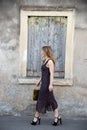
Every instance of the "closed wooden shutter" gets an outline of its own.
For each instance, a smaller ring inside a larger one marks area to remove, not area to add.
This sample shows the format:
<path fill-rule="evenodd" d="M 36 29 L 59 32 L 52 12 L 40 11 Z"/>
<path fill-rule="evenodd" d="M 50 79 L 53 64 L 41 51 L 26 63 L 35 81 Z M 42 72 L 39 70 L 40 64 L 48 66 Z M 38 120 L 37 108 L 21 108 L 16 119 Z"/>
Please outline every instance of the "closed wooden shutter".
<path fill-rule="evenodd" d="M 67 17 L 29 17 L 28 22 L 28 55 L 27 72 L 27 76 L 32 77 L 36 77 L 41 75 L 41 69 L 42 59 L 43 61 L 41 54 L 41 50 L 42 46 L 49 45 L 51 46 L 54 52 L 54 54 L 56 58 L 55 73 L 55 77 L 62 78 L 64 78 L 65 64 L 65 51 L 66 39 L 67 23 Z"/>

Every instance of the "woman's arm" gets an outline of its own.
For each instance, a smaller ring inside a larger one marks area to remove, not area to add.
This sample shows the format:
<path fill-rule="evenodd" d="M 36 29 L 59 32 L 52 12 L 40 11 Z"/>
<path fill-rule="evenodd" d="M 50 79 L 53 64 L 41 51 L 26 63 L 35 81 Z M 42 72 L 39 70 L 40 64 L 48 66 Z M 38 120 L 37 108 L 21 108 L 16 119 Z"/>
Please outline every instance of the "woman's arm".
<path fill-rule="evenodd" d="M 54 73 L 54 64 L 52 60 L 49 60 L 48 65 L 50 73 L 50 82 L 49 87 L 49 91 L 52 91 L 53 89 L 53 85 Z"/>
<path fill-rule="evenodd" d="M 41 77 L 39 81 L 37 82 L 39 83 L 36 83 L 37 88 L 39 86 L 41 82 Z"/>

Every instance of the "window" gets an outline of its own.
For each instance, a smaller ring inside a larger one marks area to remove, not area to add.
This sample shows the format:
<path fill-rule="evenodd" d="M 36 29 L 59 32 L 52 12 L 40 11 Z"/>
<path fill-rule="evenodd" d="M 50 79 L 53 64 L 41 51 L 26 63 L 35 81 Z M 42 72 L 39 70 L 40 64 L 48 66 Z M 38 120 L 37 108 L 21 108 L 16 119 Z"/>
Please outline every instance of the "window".
<path fill-rule="evenodd" d="M 40 68 L 42 60 L 41 57 L 41 47 L 45 45 L 51 45 L 51 48 L 52 46 L 56 58 L 55 77 L 55 84 L 63 85 L 66 84 L 72 85 L 73 73 L 73 48 L 74 50 L 73 44 L 74 24 L 74 10 L 70 10 L 64 11 L 65 10 L 59 11 L 31 11 L 21 10 L 20 29 L 20 58 L 19 77 L 20 75 L 19 82 L 22 83 L 33 83 L 40 75 Z"/>
<path fill-rule="evenodd" d="M 41 54 L 41 50 L 42 46 L 46 45 L 50 45 L 52 48 L 53 49 L 56 60 L 55 70 L 55 74 L 54 76 L 58 78 L 64 78 L 65 62 L 65 48 L 66 40 L 67 22 L 67 17 L 59 17 L 55 16 L 47 17 L 49 16 L 44 17 L 40 16 L 32 16 L 28 18 L 28 50 L 27 48 L 28 52 L 27 59 L 28 57 L 27 68 L 27 76 L 30 77 L 36 77 L 40 76 L 41 67 L 42 59 Z"/>

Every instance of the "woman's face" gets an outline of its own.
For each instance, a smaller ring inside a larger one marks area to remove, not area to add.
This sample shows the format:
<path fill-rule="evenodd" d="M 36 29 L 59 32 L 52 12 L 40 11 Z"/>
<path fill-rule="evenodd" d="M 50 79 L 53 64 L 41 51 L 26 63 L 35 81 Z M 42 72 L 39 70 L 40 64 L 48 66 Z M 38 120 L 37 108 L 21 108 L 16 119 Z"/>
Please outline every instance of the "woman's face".
<path fill-rule="evenodd" d="M 42 57 L 46 57 L 46 53 L 42 48 Z"/>

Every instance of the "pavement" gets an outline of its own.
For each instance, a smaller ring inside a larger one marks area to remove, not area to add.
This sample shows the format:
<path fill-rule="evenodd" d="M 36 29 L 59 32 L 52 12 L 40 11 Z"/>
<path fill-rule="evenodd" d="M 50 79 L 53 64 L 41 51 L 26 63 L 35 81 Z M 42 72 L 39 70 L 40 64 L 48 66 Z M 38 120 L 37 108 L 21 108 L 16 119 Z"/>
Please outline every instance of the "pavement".
<path fill-rule="evenodd" d="M 53 120 L 52 118 L 44 117 L 42 117 L 41 124 L 41 125 L 32 126 L 30 123 L 33 118 L 33 116 L 22 116 L 18 117 L 12 116 L 0 116 L 0 130 L 87 130 L 87 118 L 84 118 L 80 119 L 82 118 L 78 118 L 72 119 L 73 118 L 68 119 L 62 118 L 63 122 L 63 124 L 58 126 L 52 126 L 51 123 Z"/>

